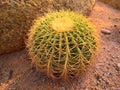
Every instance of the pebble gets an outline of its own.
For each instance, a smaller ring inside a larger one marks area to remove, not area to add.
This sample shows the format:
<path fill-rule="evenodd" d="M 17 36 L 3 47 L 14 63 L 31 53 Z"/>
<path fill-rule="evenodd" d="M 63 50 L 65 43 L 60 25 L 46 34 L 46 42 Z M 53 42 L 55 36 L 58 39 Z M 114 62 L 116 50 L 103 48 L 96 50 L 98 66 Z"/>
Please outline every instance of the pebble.
<path fill-rule="evenodd" d="M 106 62 L 107 65 L 110 65 L 110 62 Z"/>
<path fill-rule="evenodd" d="M 111 52 L 111 50 L 109 49 L 106 50 L 109 52 Z"/>
<path fill-rule="evenodd" d="M 120 68 L 120 63 L 117 64 L 118 68 Z"/>
<path fill-rule="evenodd" d="M 4 31 L 0 29 L 0 34 L 4 33 L 2 32 Z"/>
<path fill-rule="evenodd" d="M 112 56 L 113 59 L 115 59 L 115 56 Z"/>
<path fill-rule="evenodd" d="M 117 31 L 120 33 L 120 30 Z"/>
<path fill-rule="evenodd" d="M 107 76 L 111 75 L 111 73 L 110 72 L 106 72 L 102 75 Z"/>
<path fill-rule="evenodd" d="M 117 27 L 116 23 L 114 26 L 115 27 Z"/>
<path fill-rule="evenodd" d="M 117 63 L 115 67 L 116 70 L 119 71 L 120 71 L 120 63 Z"/>
<path fill-rule="evenodd" d="M 100 31 L 104 34 L 108 34 L 107 35 L 111 34 L 111 31 L 107 29 L 103 29 Z"/>
<path fill-rule="evenodd" d="M 105 65 L 103 64 L 105 63 L 99 63 L 96 65 L 101 66 Z"/>
<path fill-rule="evenodd" d="M 96 74 L 95 77 L 98 81 L 99 80 L 102 78 L 99 74 Z"/>
<path fill-rule="evenodd" d="M 13 70 L 9 70 L 8 75 L 8 80 L 12 78 Z"/>
<path fill-rule="evenodd" d="M 18 7 L 17 3 L 13 1 L 13 2 L 10 3 L 11 7 L 15 7 L 14 8 Z"/>
<path fill-rule="evenodd" d="M 83 81 L 80 79 L 78 79 L 78 83 L 81 83 Z"/>

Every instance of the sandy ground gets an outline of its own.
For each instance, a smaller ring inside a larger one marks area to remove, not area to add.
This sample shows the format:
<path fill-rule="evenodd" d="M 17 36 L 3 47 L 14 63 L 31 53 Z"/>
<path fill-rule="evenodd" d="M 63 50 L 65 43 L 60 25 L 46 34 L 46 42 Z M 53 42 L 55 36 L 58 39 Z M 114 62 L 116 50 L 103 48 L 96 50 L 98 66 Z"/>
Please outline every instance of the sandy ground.
<path fill-rule="evenodd" d="M 65 81 L 57 80 L 53 80 L 48 78 L 43 74 L 36 70 L 31 68 L 31 60 L 28 58 L 26 50 L 24 50 L 17 52 L 0 56 L 0 90 L 120 90 L 120 11 L 117 10 L 107 5 L 100 2 L 97 2 L 92 13 L 91 14 L 89 18 L 91 22 L 95 25 L 96 29 L 98 32 L 101 38 L 100 40 L 101 44 L 101 48 L 99 54 L 98 54 L 94 65 L 81 77 L 73 80 Z M 109 30 L 110 33 L 109 34 L 105 34 L 101 32 L 104 29 Z"/>

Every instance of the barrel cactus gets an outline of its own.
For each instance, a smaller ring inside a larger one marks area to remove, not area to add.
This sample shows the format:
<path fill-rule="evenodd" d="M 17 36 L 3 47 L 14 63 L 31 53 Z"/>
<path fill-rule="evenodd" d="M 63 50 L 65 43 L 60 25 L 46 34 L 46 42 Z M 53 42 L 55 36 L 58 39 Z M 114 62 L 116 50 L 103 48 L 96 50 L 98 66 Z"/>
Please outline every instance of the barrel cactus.
<path fill-rule="evenodd" d="M 34 24 L 30 30 L 29 34 L 28 35 L 28 39 L 26 45 L 27 46 L 30 57 L 31 58 L 34 65 L 42 72 L 46 73 L 48 77 L 56 78 L 60 78 L 67 79 L 72 77 L 74 78 L 80 76 L 86 69 L 90 64 L 96 52 L 97 48 L 97 44 L 96 35 L 93 27 L 84 16 L 81 15 L 74 12 L 66 11 L 58 11 L 60 12 L 55 12 L 47 14 L 44 16 L 37 19 L 34 23 Z"/>

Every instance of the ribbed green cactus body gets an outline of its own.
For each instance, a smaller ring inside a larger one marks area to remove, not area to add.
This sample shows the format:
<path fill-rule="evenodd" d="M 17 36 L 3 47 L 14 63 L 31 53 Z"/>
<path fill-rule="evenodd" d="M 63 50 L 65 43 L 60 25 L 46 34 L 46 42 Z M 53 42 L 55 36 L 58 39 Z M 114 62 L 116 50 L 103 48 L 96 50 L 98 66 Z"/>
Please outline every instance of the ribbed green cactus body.
<path fill-rule="evenodd" d="M 80 75 L 87 67 L 91 62 L 91 60 L 96 50 L 97 45 L 96 44 L 96 38 L 95 36 L 93 27 L 89 24 L 86 18 L 81 15 L 77 14 L 73 12 L 64 11 L 60 11 L 60 12 L 51 13 L 41 18 L 38 18 L 35 22 L 28 35 L 28 38 L 27 47 L 30 54 L 30 56 L 33 62 L 40 70 L 41 71 L 45 73 L 50 77 L 55 78 L 63 78 L 76 77 Z"/>

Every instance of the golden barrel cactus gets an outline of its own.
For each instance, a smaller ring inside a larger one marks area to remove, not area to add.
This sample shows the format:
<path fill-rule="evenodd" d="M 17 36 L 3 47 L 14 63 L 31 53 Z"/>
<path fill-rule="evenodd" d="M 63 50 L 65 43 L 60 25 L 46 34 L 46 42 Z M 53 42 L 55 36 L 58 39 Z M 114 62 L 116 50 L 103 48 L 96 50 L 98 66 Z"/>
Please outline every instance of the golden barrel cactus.
<path fill-rule="evenodd" d="M 49 76 L 48 77 L 56 78 L 60 78 L 67 79 L 73 77 L 77 77 L 82 73 L 84 72 L 91 62 L 92 59 L 95 53 L 97 48 L 97 44 L 95 32 L 93 27 L 92 26 L 85 17 L 76 13 L 67 11 L 61 11 L 59 12 L 54 12 L 46 15 L 37 19 L 31 29 L 28 35 L 28 39 L 26 44 L 31 58 L 33 63 L 38 67 L 40 71 L 45 73 Z"/>

